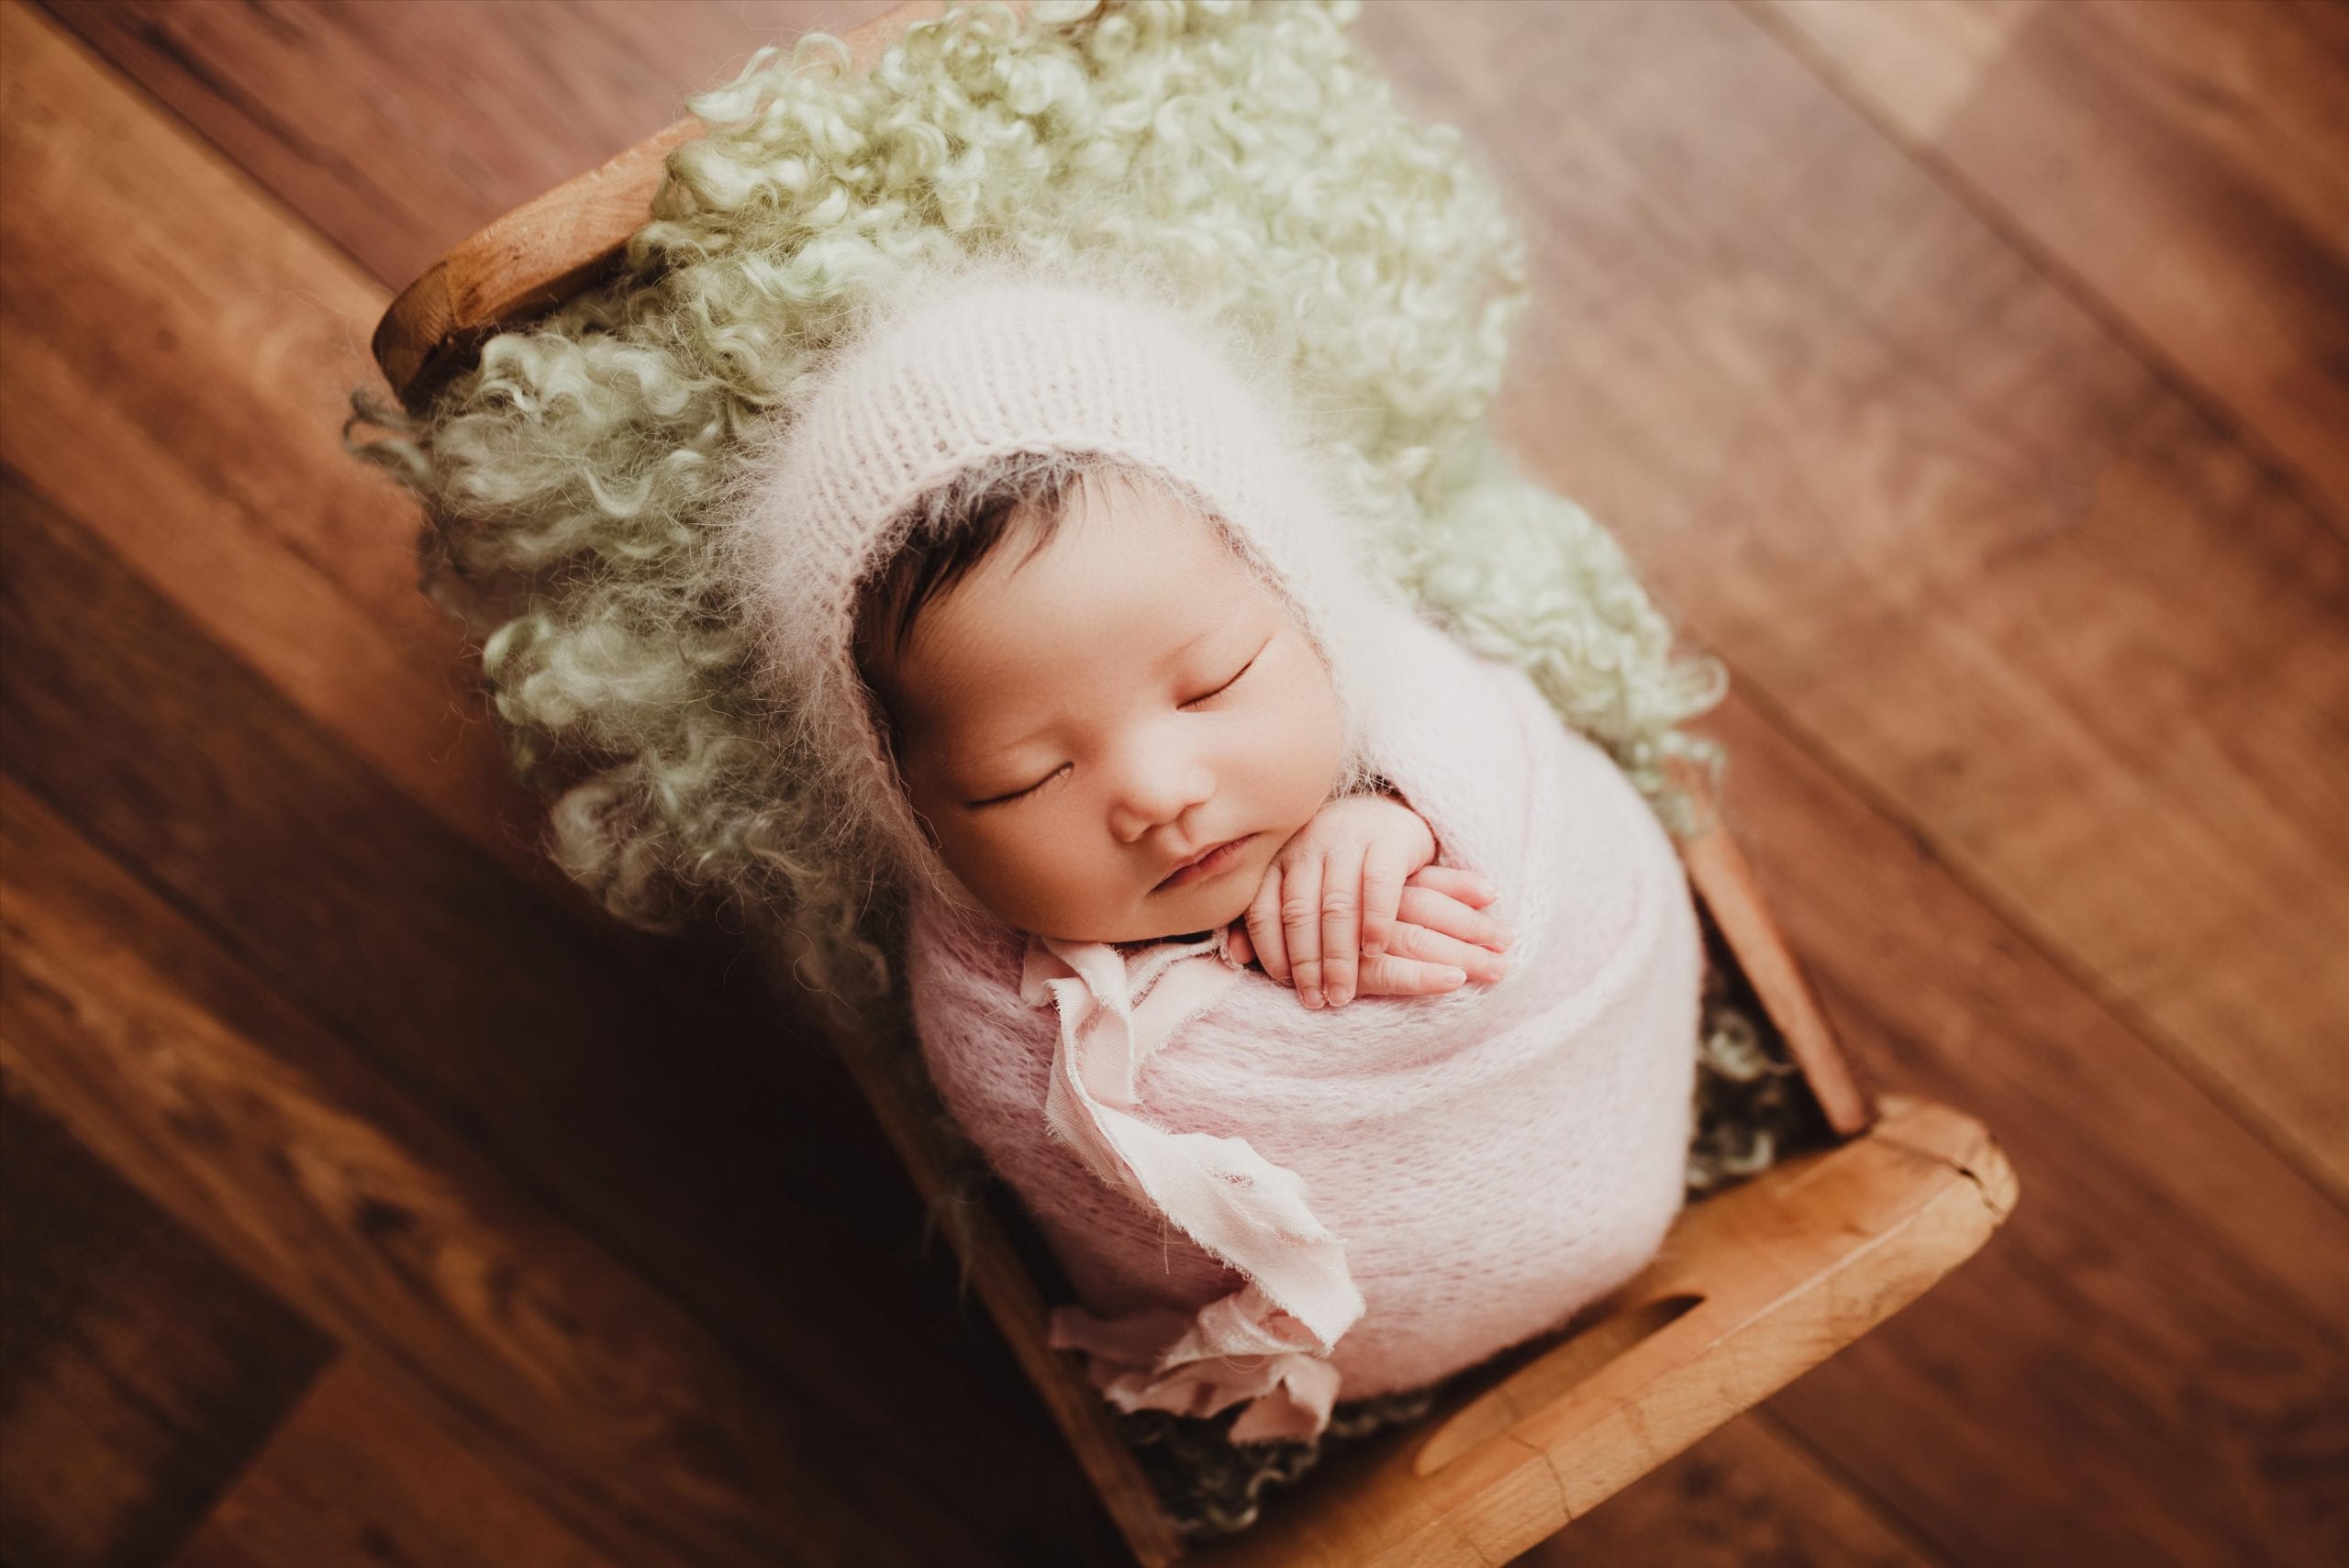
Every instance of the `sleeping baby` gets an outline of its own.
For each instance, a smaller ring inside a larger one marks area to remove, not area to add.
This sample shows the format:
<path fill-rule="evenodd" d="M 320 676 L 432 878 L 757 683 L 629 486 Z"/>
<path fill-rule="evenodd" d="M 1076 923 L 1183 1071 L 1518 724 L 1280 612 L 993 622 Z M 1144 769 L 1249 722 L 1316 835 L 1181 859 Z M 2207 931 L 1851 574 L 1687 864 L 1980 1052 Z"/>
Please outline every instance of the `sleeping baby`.
<path fill-rule="evenodd" d="M 918 287 L 844 343 L 781 428 L 736 528 L 785 714 L 907 910 L 905 972 L 925 1062 L 948 1110 L 1033 1215 L 1079 1298 L 1054 1310 L 1051 1332 L 1117 1406 L 1204 1417 L 1240 1404 L 1234 1441 L 1318 1436 L 1336 1401 L 1419 1388 L 1561 1323 L 1650 1261 L 1682 1200 L 1697 1032 L 1701 943 L 1673 845 L 1612 761 L 1566 728 L 1521 672 L 1470 653 L 1375 583 L 1274 373 L 1164 297 L 985 271 Z"/>

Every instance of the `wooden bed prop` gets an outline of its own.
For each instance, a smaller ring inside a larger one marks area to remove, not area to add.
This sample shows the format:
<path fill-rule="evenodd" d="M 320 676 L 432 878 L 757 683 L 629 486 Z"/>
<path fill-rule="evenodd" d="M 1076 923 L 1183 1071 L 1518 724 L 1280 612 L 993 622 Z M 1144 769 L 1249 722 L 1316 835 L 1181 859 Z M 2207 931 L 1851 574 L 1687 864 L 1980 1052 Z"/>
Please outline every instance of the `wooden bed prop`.
<path fill-rule="evenodd" d="M 982 1206 L 955 1240 L 974 1284 L 1143 1568 L 1211 1564 L 1224 1568 L 1478 1568 L 1525 1551 L 1885 1320 L 1976 1251 L 2015 1206 L 2015 1174 L 1984 1128 L 1959 1111 L 1901 1095 L 1876 1103 L 1852 1070 L 1732 840 L 1699 791 L 1704 825 L 1681 849 L 1692 886 L 1748 984 L 1781 1034 L 1839 1141 L 1687 1207 L 1648 1271 L 1529 1354 L 1522 1348 L 1464 1377 L 1426 1418 L 1329 1457 L 1241 1537 L 1186 1548 L 1075 1358 L 1045 1346 L 1046 1301 L 1011 1243 L 1008 1215 Z M 396 298 L 373 335 L 374 356 L 404 405 L 419 410 L 492 333 L 525 321 L 607 275 L 648 212 L 669 151 L 700 133 L 688 119 L 500 218 L 449 253 Z M 948 1191 L 953 1157 L 927 1116 L 917 1066 L 844 1048 L 844 1058 L 926 1201 Z M 934 0 L 917 0 L 847 34 L 853 66 L 866 69 L 910 24 L 943 11 Z"/>

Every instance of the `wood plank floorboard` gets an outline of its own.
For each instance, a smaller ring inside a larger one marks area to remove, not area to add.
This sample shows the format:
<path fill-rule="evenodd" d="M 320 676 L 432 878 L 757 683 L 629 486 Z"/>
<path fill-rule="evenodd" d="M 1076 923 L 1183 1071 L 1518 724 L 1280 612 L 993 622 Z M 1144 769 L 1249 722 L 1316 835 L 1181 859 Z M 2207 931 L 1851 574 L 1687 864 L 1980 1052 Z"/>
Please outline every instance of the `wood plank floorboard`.
<path fill-rule="evenodd" d="M 1844 0 L 1765 0 L 1756 12 L 1909 148 L 2080 287 L 2176 376 L 2304 483 L 2336 531 L 2349 536 L 2349 379 L 2339 369 L 2349 353 L 2349 117 L 2341 108 L 2349 65 L 2349 9 L 2320 0 L 2238 0 L 2226 4 L 2149 4 L 2099 0 L 1965 9 L 1974 50 L 1931 49 L 1917 39 L 1951 31 L 1914 7 Z"/>
<path fill-rule="evenodd" d="M 943 1272 L 909 1257 L 920 1211 L 865 1113 L 816 1047 L 656 972 L 667 946 L 567 917 L 460 844 L 254 683 L 41 501 L 0 484 L 12 514 L 0 606 L 0 658 L 17 672 L 0 705 L 17 769 L 48 798 L 69 803 L 75 825 L 227 940 L 285 997 L 387 1068 L 472 1140 L 560 1201 L 794 1380 L 790 1401 L 809 1430 L 856 1435 L 855 1451 L 918 1459 L 930 1443 L 967 1442 L 974 1456 L 938 1483 L 987 1518 L 1019 1507 L 996 1469 L 1054 1449 L 1054 1437 L 1012 1369 L 951 1357 L 934 1325 Z M 919 1429 L 886 1420 L 884 1393 L 934 1401 L 938 1418 Z M 820 1139 L 774 1137 L 779 1117 L 827 1129 Z M 771 1058 L 779 1047 L 806 1059 L 787 1083 Z M 833 1278 L 864 1280 L 872 1298 L 827 1287 Z"/>
<path fill-rule="evenodd" d="M 221 646 L 290 695 L 308 717 L 521 875 L 553 893 L 562 879 L 532 848 L 541 810 L 526 796 L 469 700 L 462 634 L 415 591 L 416 513 L 375 473 L 351 462 L 335 439 L 350 389 L 369 384 L 365 344 L 386 292 L 26 7 L 4 9 L 10 111 L 0 133 L 10 183 L 0 221 L 0 457 L 45 495 L 70 498 L 77 518 L 138 567 Z"/>
<path fill-rule="evenodd" d="M 520 1494 L 483 1456 L 421 1418 L 408 1400 L 358 1362 L 343 1356 L 326 1370 L 196 1531 L 170 1559 L 171 1568 L 312 1568 L 344 1563 L 419 1564 L 434 1568 L 623 1568 L 623 1564 L 589 1546 L 533 1500 Z"/>
<path fill-rule="evenodd" d="M 1731 1422 L 1539 1546 L 1513 1560 L 1516 1568 L 1585 1568 L 1591 1563 L 1630 1568 L 1917 1568 L 1943 1560 L 1905 1538 L 1875 1506 L 1833 1480 L 1833 1470 L 1780 1434 L 1767 1418 L 1750 1414 Z"/>
<path fill-rule="evenodd" d="M 2326 1563 L 2349 1545 L 2349 1218 L 1969 891 L 1907 826 L 1877 809 L 1747 701 L 1733 699 L 1713 727 L 1734 756 L 1731 791 L 1745 841 L 1843 1037 L 1888 1085 L 1983 1110 L 2021 1178 L 2022 1201 L 1994 1243 L 1905 1311 L 1775 1397 L 1765 1408 L 1951 1561 L 1971 1563 L 2103 1562 Z"/>
<path fill-rule="evenodd" d="M 434 0 L 430 7 L 372 4 L 184 4 L 178 0 L 43 0 L 49 11 L 169 106 L 387 286 L 397 289 L 486 222 L 682 117 L 685 95 L 726 81 L 763 45 L 818 29 L 842 34 L 897 0 L 728 0 L 722 4 L 648 4 L 589 0 Z"/>
<path fill-rule="evenodd" d="M 2078 287 L 1943 193 L 1932 170 L 1852 112 L 1775 36 L 1725 7 L 1374 6 L 1362 31 L 1407 89 L 1491 147 L 1531 211 L 1542 292 L 1505 412 L 1518 450 L 1616 527 L 1687 624 L 1735 663 L 1731 808 L 1831 1006 L 1876 1076 L 1979 1113 L 2015 1157 L 2024 1206 L 1990 1250 L 1898 1318 L 1527 1559 L 1641 1562 L 2334 1562 L 2349 1555 L 2349 1243 L 2322 1025 L 2342 1016 L 2309 934 L 2349 904 L 2339 779 L 2344 637 L 2338 555 L 2293 475 L 2202 413 Z M 829 1423 L 856 1422 L 846 1503 L 807 1519 L 787 1487 L 670 1523 L 689 1542 L 721 1517 L 814 1560 L 1108 1561 L 1106 1525 L 992 1333 L 945 1313 L 950 1271 L 898 1250 L 919 1214 L 838 1073 L 776 1065 L 775 1025 L 722 981 L 725 951 L 639 941 L 587 923 L 529 847 L 536 826 L 460 677 L 464 649 L 413 593 L 412 516 L 326 439 L 385 292 L 459 234 L 622 146 L 747 49 L 732 5 L 595 7 L 569 60 L 531 6 L 370 7 L 51 7 L 153 101 L 7 11 L 10 201 L 0 205 L 0 455 L 11 467 L 5 657 L 43 673 L 5 699 L 14 816 L 75 849 L 61 887 L 113 889 L 55 962 L 91 966 L 117 918 L 219 1061 L 335 1108 L 480 1207 L 531 1216 L 525 1232 L 713 1365 L 740 1365 L 752 1393 L 658 1407 L 796 1456 Z M 338 1362 L 187 1550 L 190 1562 L 362 1562 L 396 1505 L 347 1474 L 374 1400 L 401 1462 L 518 1502 L 517 1548 L 651 1561 L 586 1488 L 594 1459 L 480 1429 L 451 1386 L 503 1373 L 495 1344 L 399 1363 L 426 1326 L 313 1301 L 317 1280 L 254 1274 L 369 1360 Z M 1938 9 L 1916 78 L 1954 116 L 2027 16 Z M 135 1180 L 159 1181 L 121 1085 L 71 1093 L 72 1134 Z M 256 1243 L 193 1205 L 173 1213 L 226 1257 Z M 315 1266 L 360 1268 L 382 1238 L 336 1233 Z M 902 1515 L 876 1470 L 892 1463 L 938 1497 Z M 639 1045 L 689 1018 L 648 1096 Z M 825 1261 L 835 1298 L 811 1299 L 784 1245 Z M 892 1353 L 908 1359 L 896 1397 L 855 1396 Z M 235 1170 L 237 1154 L 163 1141 L 171 1158 Z M 265 1208 L 276 1177 L 222 1184 Z"/>
<path fill-rule="evenodd" d="M 1533 469 L 1613 526 L 1695 637 L 1721 651 L 1807 740 L 1918 828 L 1966 877 L 2336 1195 L 2349 1202 L 2349 1083 L 2336 1047 L 2349 1007 L 2349 791 L 2336 761 L 2349 752 L 2349 551 L 2290 484 L 2206 417 L 1736 8 L 1720 6 L 1462 6 L 1371 10 L 1364 24 L 1422 112 L 1453 115 L 1497 160 L 1533 229 L 1537 306 L 1499 418 Z"/>
<path fill-rule="evenodd" d="M 540 1199 L 512 1183 L 172 908 L 82 840 L 72 825 L 13 779 L 0 774 L 0 919 L 11 975 L 0 994 L 0 1063 L 124 1178 L 431 1411 L 564 1525 L 634 1565 L 1070 1562 L 1084 1516 L 1057 1520 L 1059 1555 L 1024 1551 L 1021 1522 L 958 1513 L 952 1478 L 892 1457 L 892 1440 L 920 1435 L 906 1427 L 878 1434 L 717 1339 L 638 1271 L 603 1252 Z M 878 1382 L 887 1366 L 836 1336 L 832 1351 Z M 976 1469 L 992 1459 L 981 1438 L 959 1457 Z M 918 1340 L 891 1348 L 901 1363 L 918 1358 Z M 807 1293 L 777 1293 L 779 1313 Z M 934 1413 L 952 1419 L 952 1390 Z"/>
<path fill-rule="evenodd" d="M 0 1072 L 0 1559 L 18 1568 L 158 1563 L 212 1511 L 224 1490 L 333 1356 L 333 1343 L 155 1206 L 56 1120 L 7 1069 Z"/>

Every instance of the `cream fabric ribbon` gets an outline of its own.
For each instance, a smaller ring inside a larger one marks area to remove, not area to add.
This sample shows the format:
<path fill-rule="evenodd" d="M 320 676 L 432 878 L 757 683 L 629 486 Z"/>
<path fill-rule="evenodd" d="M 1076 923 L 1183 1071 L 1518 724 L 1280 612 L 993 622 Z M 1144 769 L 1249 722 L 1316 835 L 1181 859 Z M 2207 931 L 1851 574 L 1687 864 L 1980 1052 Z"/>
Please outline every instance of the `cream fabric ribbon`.
<path fill-rule="evenodd" d="M 1140 1073 L 1180 1023 L 1212 1006 L 1243 973 L 1228 954 L 1228 928 L 1197 943 L 1157 942 L 1130 957 L 1107 942 L 1069 943 L 1031 935 L 1022 963 L 1021 995 L 1030 1006 L 1058 1007 L 1059 1033 L 1045 1109 L 1048 1128 L 1100 1180 L 1172 1221 L 1209 1253 L 1249 1277 L 1248 1285 L 1188 1315 L 1166 1308 L 1107 1321 L 1074 1306 L 1054 1309 L 1048 1342 L 1087 1352 L 1094 1384 L 1120 1409 L 1154 1408 L 1208 1417 L 1244 1398 L 1251 1402 L 1230 1432 L 1234 1441 L 1316 1437 L 1327 1427 L 1340 1380 L 1328 1354 L 1365 1308 L 1346 1264 L 1343 1243 L 1311 1214 L 1301 1177 L 1260 1157 L 1243 1139 L 1164 1129 L 1138 1115 Z"/>

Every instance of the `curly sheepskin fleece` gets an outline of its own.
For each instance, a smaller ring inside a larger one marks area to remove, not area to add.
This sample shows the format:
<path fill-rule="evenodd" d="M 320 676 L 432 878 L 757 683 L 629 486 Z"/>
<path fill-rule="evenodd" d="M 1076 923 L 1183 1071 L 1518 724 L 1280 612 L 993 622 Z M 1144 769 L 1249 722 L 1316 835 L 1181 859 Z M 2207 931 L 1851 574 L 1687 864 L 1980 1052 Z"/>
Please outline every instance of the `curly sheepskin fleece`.
<path fill-rule="evenodd" d="M 1522 477 L 1486 428 L 1512 328 L 1528 300 L 1523 244 L 1497 188 L 1450 128 L 1415 124 L 1349 33 L 1355 4 L 1041 0 L 1024 17 L 979 4 L 916 25 L 866 73 L 853 72 L 841 39 L 815 34 L 688 103 L 707 133 L 670 154 L 667 178 L 617 278 L 484 345 L 478 361 L 414 416 L 359 399 L 357 452 L 406 483 L 425 506 L 425 585 L 482 639 L 483 673 L 519 773 L 552 795 L 552 854 L 618 918 L 664 929 L 715 904 L 780 929 L 799 977 L 842 1036 L 906 1038 L 893 987 L 906 902 L 773 717 L 759 684 L 750 595 L 711 521 L 743 481 L 752 437 L 793 417 L 835 341 L 911 272 L 973 257 L 1147 272 L 1284 366 L 1383 575 L 1464 644 L 1520 669 L 1547 701 L 1663 806 L 1664 760 L 1699 748 L 1674 728 L 1719 698 L 1720 669 L 1683 657 L 1613 541 L 1582 510 Z"/>

